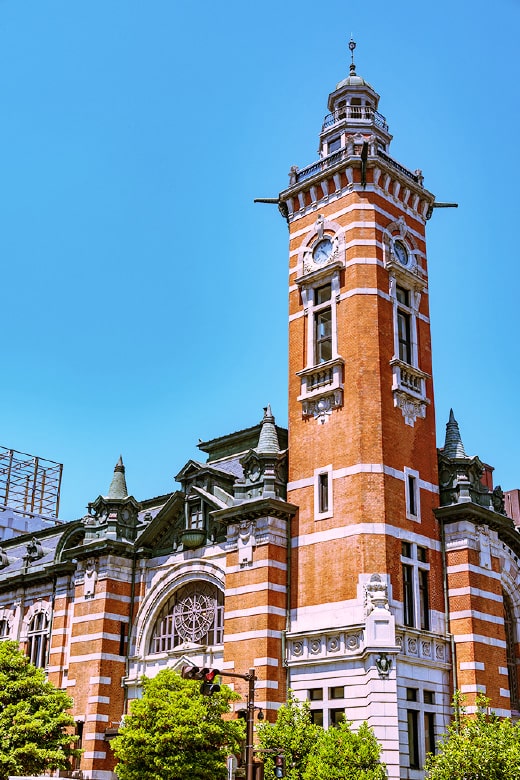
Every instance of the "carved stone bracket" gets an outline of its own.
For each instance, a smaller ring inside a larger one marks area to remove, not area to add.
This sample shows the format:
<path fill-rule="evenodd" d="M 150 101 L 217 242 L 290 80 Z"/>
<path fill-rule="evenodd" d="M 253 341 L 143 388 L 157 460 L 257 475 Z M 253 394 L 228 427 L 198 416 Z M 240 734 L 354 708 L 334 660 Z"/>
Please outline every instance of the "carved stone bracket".
<path fill-rule="evenodd" d="M 326 422 L 334 409 L 342 406 L 343 400 L 343 393 L 342 389 L 338 388 L 331 392 L 323 394 L 316 398 L 304 399 L 302 402 L 302 407 L 303 415 L 307 417 L 313 416 L 318 422 L 322 424 Z"/>
<path fill-rule="evenodd" d="M 394 390 L 394 407 L 401 409 L 406 424 L 414 427 L 416 419 L 424 419 L 426 415 L 426 408 L 429 401 L 428 399 L 418 399 L 413 397 L 406 392 Z"/>
<path fill-rule="evenodd" d="M 379 675 L 382 679 L 386 679 L 389 677 L 392 666 L 392 659 L 385 653 L 381 653 L 376 659 L 376 667 L 378 671 Z"/>

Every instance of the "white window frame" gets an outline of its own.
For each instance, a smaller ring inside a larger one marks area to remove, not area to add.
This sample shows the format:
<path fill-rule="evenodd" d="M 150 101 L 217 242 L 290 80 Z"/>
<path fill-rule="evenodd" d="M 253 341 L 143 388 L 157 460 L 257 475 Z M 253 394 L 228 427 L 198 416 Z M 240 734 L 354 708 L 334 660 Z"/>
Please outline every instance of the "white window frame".
<path fill-rule="evenodd" d="M 393 310 L 394 332 L 394 359 L 398 360 L 407 365 L 418 368 L 418 343 L 417 328 L 418 296 L 420 300 L 420 294 L 406 284 L 400 279 L 396 279 L 393 288 Z M 410 361 L 402 361 L 400 354 L 399 336 L 398 313 L 400 310 L 409 317 L 410 337 Z M 407 306 L 399 301 L 397 291 L 399 287 L 408 293 L 409 305 Z"/>
<path fill-rule="evenodd" d="M 332 517 L 333 515 L 333 469 L 332 464 L 327 465 L 327 466 L 315 469 L 314 474 L 314 514 L 315 520 L 320 520 Z M 327 475 L 328 479 L 327 485 L 328 495 L 328 505 L 326 511 L 320 512 L 320 476 Z"/>
<path fill-rule="evenodd" d="M 427 631 L 431 631 L 432 622 L 431 617 L 430 599 L 431 591 L 429 577 L 428 578 L 428 599 L 427 620 L 428 628 L 421 628 L 421 618 L 422 614 L 421 607 L 419 571 L 425 571 L 429 576 L 431 563 L 420 561 L 418 557 L 418 548 L 427 549 L 422 545 L 418 545 L 405 539 L 400 540 L 411 545 L 411 557 L 407 557 L 400 553 L 401 567 L 405 566 L 409 566 L 412 570 L 413 612 L 413 625 L 409 625 L 405 624 L 405 612 L 404 591 L 403 594 L 403 607 L 402 623 L 405 628 Z"/>
<path fill-rule="evenodd" d="M 421 522 L 420 480 L 419 472 L 406 466 L 404 470 L 405 496 L 406 518 L 416 522 Z M 414 493 L 413 495 L 415 507 L 415 514 L 412 513 L 411 508 L 410 479 L 412 477 L 414 488 L 413 486 Z"/>
<path fill-rule="evenodd" d="M 317 361 L 316 326 L 317 316 L 326 309 L 330 309 L 331 313 L 331 360 L 337 359 L 338 355 L 337 322 L 337 301 L 339 294 L 339 274 L 334 273 L 314 283 L 308 290 L 308 321 L 307 344 L 307 367 L 317 367 L 323 364 Z M 317 290 L 330 284 L 331 294 L 330 299 L 320 304 L 316 303 Z"/>
<path fill-rule="evenodd" d="M 439 715 L 438 706 L 436 702 L 426 704 L 424 701 L 424 691 L 431 688 L 423 688 L 423 683 L 419 683 L 405 687 L 405 693 L 409 688 L 417 691 L 417 696 L 416 700 L 409 700 L 405 698 L 402 705 L 406 714 L 406 727 L 405 731 L 407 738 L 406 746 L 409 752 L 409 743 L 408 712 L 413 711 L 417 713 L 417 727 L 418 749 L 419 767 L 408 767 L 410 772 L 417 773 L 417 777 L 422 776 L 424 769 L 424 765 L 426 758 L 426 740 L 425 715 L 433 715 L 434 721 L 434 741 L 436 746 L 438 741 Z M 408 760 L 410 755 L 408 751 Z"/>

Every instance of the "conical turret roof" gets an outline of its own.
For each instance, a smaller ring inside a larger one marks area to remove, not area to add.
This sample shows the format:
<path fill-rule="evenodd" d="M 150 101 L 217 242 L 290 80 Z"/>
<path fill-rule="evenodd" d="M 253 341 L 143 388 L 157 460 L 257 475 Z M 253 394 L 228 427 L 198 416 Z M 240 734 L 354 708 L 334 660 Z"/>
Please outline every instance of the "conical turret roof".
<path fill-rule="evenodd" d="M 122 455 L 120 457 L 114 468 L 114 473 L 108 492 L 107 498 L 112 499 L 123 499 L 128 497 L 128 493 L 125 475 L 125 467 L 122 460 Z"/>
<path fill-rule="evenodd" d="M 450 413 L 449 420 L 446 426 L 446 434 L 445 443 L 443 451 L 444 455 L 450 458 L 465 458 L 467 457 L 461 437 L 458 424 L 454 416 L 453 409 L 450 409 Z"/>
<path fill-rule="evenodd" d="M 258 445 L 256 449 L 258 453 L 274 454 L 280 452 L 280 448 L 275 423 L 275 419 L 272 413 L 269 403 L 268 406 L 264 408 L 264 415 L 261 428 Z"/>

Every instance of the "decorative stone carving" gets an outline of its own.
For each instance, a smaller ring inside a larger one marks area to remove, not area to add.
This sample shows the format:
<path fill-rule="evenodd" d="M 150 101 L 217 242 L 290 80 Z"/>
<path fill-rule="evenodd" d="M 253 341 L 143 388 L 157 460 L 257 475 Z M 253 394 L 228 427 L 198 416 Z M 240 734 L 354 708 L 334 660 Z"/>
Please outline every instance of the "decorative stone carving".
<path fill-rule="evenodd" d="M 293 652 L 294 656 L 299 657 L 303 656 L 303 651 L 304 647 L 303 642 L 299 641 L 297 641 L 293 643 Z"/>
<path fill-rule="evenodd" d="M 412 398 L 404 392 L 400 391 L 394 391 L 394 406 L 401 409 L 406 424 L 414 428 L 414 426 L 416 419 L 424 419 L 426 415 L 427 398 L 423 400 Z"/>
<path fill-rule="evenodd" d="M 318 639 L 312 639 L 309 645 L 309 649 L 311 654 L 316 655 L 320 653 L 321 649 L 321 641 Z"/>
<path fill-rule="evenodd" d="M 431 642 L 429 641 L 423 641 L 421 645 L 422 655 L 424 657 L 431 657 Z"/>
<path fill-rule="evenodd" d="M 30 541 L 26 546 L 27 553 L 25 557 L 30 561 L 34 561 L 39 559 L 43 557 L 44 551 L 40 541 L 34 537 Z"/>
<path fill-rule="evenodd" d="M 365 614 L 369 615 L 375 607 L 389 610 L 388 599 L 387 586 L 379 574 L 372 574 L 370 580 L 365 586 Z"/>
<path fill-rule="evenodd" d="M 444 660 L 445 656 L 445 649 L 443 645 L 437 644 L 435 646 L 435 655 L 437 660 L 442 661 Z"/>
<path fill-rule="evenodd" d="M 351 634 L 347 636 L 346 644 L 347 650 L 353 652 L 359 649 L 361 641 L 361 636 L 358 634 Z"/>
<path fill-rule="evenodd" d="M 379 675 L 383 679 L 388 679 L 392 666 L 392 659 L 382 652 L 376 659 L 376 665 Z"/>
<path fill-rule="evenodd" d="M 303 415 L 308 417 L 313 416 L 318 422 L 322 424 L 326 422 L 334 409 L 342 406 L 343 396 L 343 390 L 338 388 L 326 395 L 323 395 L 317 399 L 303 399 L 302 406 Z"/>
<path fill-rule="evenodd" d="M 98 576 L 98 573 L 96 569 L 96 563 L 93 559 L 89 559 L 86 563 L 85 567 L 84 582 L 84 598 L 89 599 L 94 598 Z"/>
<path fill-rule="evenodd" d="M 417 647 L 417 640 L 414 638 L 409 637 L 407 642 L 408 652 L 413 655 L 417 655 L 418 648 Z"/>
<path fill-rule="evenodd" d="M 500 485 L 497 485 L 494 489 L 492 495 L 492 503 L 494 511 L 501 514 L 506 514 L 505 509 L 505 496 L 503 491 Z"/>
<path fill-rule="evenodd" d="M 8 564 L 9 566 L 9 559 L 6 552 L 5 551 L 1 546 L 0 549 L 0 569 L 5 568 Z"/>
<path fill-rule="evenodd" d="M 254 522 L 250 521 L 240 523 L 238 534 L 238 551 L 240 568 L 253 564 L 253 551 L 256 546 L 256 539 L 255 534 L 256 526 Z"/>
<path fill-rule="evenodd" d="M 335 637 L 330 637 L 327 642 L 327 651 L 330 652 L 334 653 L 339 651 L 340 649 L 340 640 L 338 636 L 333 636 Z"/>

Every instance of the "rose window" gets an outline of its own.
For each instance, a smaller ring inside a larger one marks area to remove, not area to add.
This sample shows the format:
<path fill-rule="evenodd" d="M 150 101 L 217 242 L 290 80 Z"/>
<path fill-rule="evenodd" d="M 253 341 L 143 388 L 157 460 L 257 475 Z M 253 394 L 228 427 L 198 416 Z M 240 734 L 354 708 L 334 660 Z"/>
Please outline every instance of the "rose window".
<path fill-rule="evenodd" d="M 178 589 L 168 601 L 161 611 L 156 623 L 152 638 L 150 651 L 154 653 L 165 652 L 185 643 L 205 645 L 212 645 L 221 644 L 223 640 L 223 594 L 217 587 L 209 583 L 197 581 L 186 585 Z"/>

